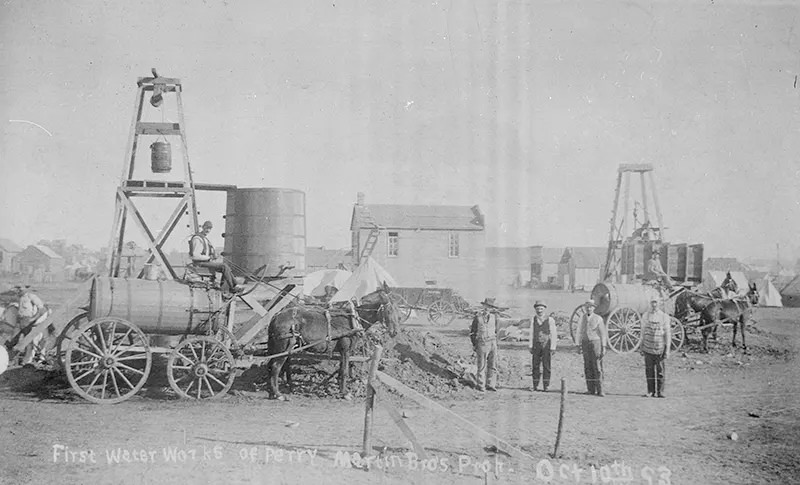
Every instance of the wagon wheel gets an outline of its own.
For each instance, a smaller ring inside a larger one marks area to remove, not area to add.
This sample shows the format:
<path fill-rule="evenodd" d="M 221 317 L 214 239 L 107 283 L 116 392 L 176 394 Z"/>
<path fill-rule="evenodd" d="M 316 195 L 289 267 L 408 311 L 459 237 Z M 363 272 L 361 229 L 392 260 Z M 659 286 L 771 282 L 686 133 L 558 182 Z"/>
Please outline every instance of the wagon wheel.
<path fill-rule="evenodd" d="M 212 337 L 204 336 L 197 336 L 185 340 L 170 354 L 167 365 L 168 380 L 172 389 L 183 398 L 204 399 L 214 399 L 226 394 L 233 382 L 235 375 L 234 360 L 229 350 L 218 340 Z"/>
<path fill-rule="evenodd" d="M 62 330 L 59 334 L 56 340 L 56 352 L 55 359 L 58 365 L 62 370 L 65 369 L 65 359 L 66 351 L 70 343 L 73 339 L 75 335 L 75 331 L 79 325 L 88 321 L 88 313 L 83 312 L 72 319 Z"/>
<path fill-rule="evenodd" d="M 444 300 L 437 300 L 430 305 L 428 309 L 428 320 L 435 325 L 446 326 L 450 324 L 456 317 L 456 310 L 452 303 Z"/>
<path fill-rule="evenodd" d="M 680 350 L 685 340 L 684 327 L 680 320 L 672 316 L 670 320 L 671 338 L 671 351 L 676 351 Z"/>
<path fill-rule="evenodd" d="M 410 316 L 412 310 L 408 303 L 403 296 L 398 293 L 390 293 L 389 297 L 391 301 L 394 305 L 397 310 L 401 320 L 397 323 L 403 323 L 407 321 Z"/>
<path fill-rule="evenodd" d="M 585 307 L 582 305 L 576 307 L 572 314 L 569 324 L 569 329 L 571 337 L 576 346 L 580 344 L 578 332 L 581 320 L 586 313 Z"/>
<path fill-rule="evenodd" d="M 639 347 L 641 340 L 641 320 L 640 316 L 635 310 L 623 307 L 615 310 L 611 314 L 607 319 L 608 335 L 609 344 L 613 351 L 620 353 L 626 353 L 634 351 Z"/>
<path fill-rule="evenodd" d="M 105 317 L 82 323 L 72 334 L 73 338 L 66 345 L 65 368 L 68 380 L 75 391 L 87 400 L 102 404 L 111 404 L 121 402 L 131 397 L 143 387 L 150 372 L 152 361 L 151 351 L 145 334 L 134 324 L 122 319 L 111 317 Z"/>

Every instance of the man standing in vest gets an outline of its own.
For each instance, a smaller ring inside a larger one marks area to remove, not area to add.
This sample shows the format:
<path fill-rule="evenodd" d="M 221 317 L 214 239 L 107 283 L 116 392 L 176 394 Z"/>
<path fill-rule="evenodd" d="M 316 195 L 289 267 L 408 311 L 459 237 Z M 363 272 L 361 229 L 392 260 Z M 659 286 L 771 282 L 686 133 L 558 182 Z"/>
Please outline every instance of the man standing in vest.
<path fill-rule="evenodd" d="M 531 333 L 529 341 L 529 349 L 532 356 L 532 390 L 537 392 L 541 368 L 543 391 L 547 392 L 550 383 L 551 369 L 551 357 L 555 354 L 557 346 L 557 333 L 555 319 L 551 316 L 545 316 L 546 303 L 538 299 L 534 305 L 535 313 L 531 319 Z"/>
<path fill-rule="evenodd" d="M 588 394 L 595 394 L 601 397 L 605 396 L 603 389 L 603 366 L 602 361 L 608 341 L 607 330 L 602 317 L 594 313 L 596 305 L 592 299 L 585 303 L 585 314 L 581 320 L 578 333 L 581 341 L 581 351 L 583 355 L 585 377 Z"/>
<path fill-rule="evenodd" d="M 212 221 L 205 221 L 200 232 L 192 236 L 190 240 L 190 256 L 194 265 L 222 272 L 224 281 L 227 285 L 228 291 L 235 293 L 242 291 L 242 288 L 236 286 L 232 272 L 228 265 L 221 259 L 217 259 L 215 251 L 207 237 L 210 231 L 213 227 Z"/>
<path fill-rule="evenodd" d="M 641 351 L 645 360 L 645 370 L 647 385 L 647 393 L 645 397 L 654 397 L 664 398 L 665 372 L 665 360 L 670 356 L 671 332 L 669 316 L 659 308 L 659 298 L 653 297 L 650 302 L 651 307 L 642 317 L 642 336 Z"/>
<path fill-rule="evenodd" d="M 476 377 L 478 390 L 483 393 L 486 389 L 496 392 L 497 356 L 497 318 L 495 302 L 495 298 L 486 298 L 481 304 L 484 308 L 472 320 L 470 335 L 471 341 L 477 357 L 477 372 Z"/>

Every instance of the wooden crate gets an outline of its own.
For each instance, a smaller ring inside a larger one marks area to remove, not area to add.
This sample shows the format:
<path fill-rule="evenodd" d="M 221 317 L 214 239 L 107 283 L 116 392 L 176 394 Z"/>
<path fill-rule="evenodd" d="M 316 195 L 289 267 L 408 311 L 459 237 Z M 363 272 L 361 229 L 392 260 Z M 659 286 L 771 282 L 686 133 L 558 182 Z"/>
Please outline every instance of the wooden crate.
<path fill-rule="evenodd" d="M 687 280 L 692 282 L 699 283 L 702 281 L 703 273 L 703 256 L 704 244 L 694 244 L 688 246 L 687 255 Z"/>

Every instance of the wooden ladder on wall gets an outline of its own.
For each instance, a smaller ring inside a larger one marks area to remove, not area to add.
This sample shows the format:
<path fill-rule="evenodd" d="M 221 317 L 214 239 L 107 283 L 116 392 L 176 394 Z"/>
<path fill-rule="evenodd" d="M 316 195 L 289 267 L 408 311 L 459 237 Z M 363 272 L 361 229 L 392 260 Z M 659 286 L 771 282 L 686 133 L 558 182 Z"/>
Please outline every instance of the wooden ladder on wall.
<path fill-rule="evenodd" d="M 359 256 L 359 265 L 363 264 L 369 256 L 370 257 L 377 243 L 380 233 L 384 228 L 376 224 L 373 217 L 366 208 L 363 208 L 363 221 L 372 225 L 372 226 Z"/>

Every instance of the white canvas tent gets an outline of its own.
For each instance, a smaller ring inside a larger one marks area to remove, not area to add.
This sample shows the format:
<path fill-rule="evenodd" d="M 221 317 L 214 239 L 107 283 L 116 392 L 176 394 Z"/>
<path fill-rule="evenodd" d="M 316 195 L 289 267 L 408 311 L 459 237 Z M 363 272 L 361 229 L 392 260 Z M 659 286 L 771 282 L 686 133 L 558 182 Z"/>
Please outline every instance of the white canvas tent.
<path fill-rule="evenodd" d="M 368 257 L 366 261 L 359 266 L 348 279 L 344 282 L 339 290 L 330 302 L 347 301 L 353 298 L 359 301 L 362 297 L 375 291 L 384 283 L 391 287 L 396 287 L 397 283 L 389 273 L 372 258 Z"/>
<path fill-rule="evenodd" d="M 757 282 L 757 287 L 759 294 L 759 306 L 778 307 L 782 307 L 782 299 L 780 294 L 771 281 L 766 275 L 763 279 Z"/>
<path fill-rule="evenodd" d="M 718 271 L 711 270 L 706 271 L 700 288 L 703 291 L 710 291 L 721 286 L 726 277 L 726 271 Z M 744 273 L 737 271 L 731 271 L 731 275 L 738 287 L 738 294 L 742 295 L 747 294 L 749 282 Z"/>

